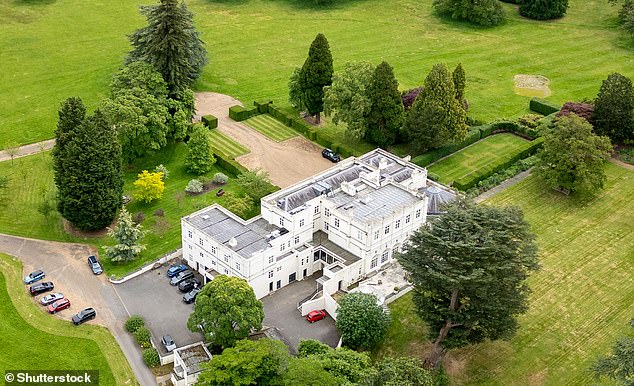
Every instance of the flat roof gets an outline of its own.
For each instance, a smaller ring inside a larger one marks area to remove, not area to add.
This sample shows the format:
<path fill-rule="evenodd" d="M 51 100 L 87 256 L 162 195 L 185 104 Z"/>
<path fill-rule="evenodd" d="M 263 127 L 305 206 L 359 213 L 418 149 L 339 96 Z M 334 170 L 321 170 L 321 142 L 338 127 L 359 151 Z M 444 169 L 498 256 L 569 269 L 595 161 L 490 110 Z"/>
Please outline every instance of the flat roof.
<path fill-rule="evenodd" d="M 203 343 L 200 343 L 193 346 L 177 349 L 178 354 L 185 364 L 187 368 L 187 372 L 189 375 L 194 374 L 201 371 L 201 364 L 210 361 L 212 357 L 208 353 L 203 347 Z"/>
<path fill-rule="evenodd" d="M 328 234 L 320 230 L 313 233 L 313 243 L 315 247 L 320 246 L 334 254 L 345 261 L 342 263 L 347 266 L 352 264 L 360 260 L 360 257 L 350 252 L 336 244 L 328 239 Z"/>
<path fill-rule="evenodd" d="M 353 196 L 338 190 L 334 195 L 325 198 L 325 200 L 334 203 L 337 209 L 343 210 L 352 217 L 358 220 L 367 221 L 371 221 L 391 215 L 393 211 L 399 208 L 412 206 L 421 199 L 405 189 L 391 184 L 387 184 L 376 189 L 364 189 Z"/>

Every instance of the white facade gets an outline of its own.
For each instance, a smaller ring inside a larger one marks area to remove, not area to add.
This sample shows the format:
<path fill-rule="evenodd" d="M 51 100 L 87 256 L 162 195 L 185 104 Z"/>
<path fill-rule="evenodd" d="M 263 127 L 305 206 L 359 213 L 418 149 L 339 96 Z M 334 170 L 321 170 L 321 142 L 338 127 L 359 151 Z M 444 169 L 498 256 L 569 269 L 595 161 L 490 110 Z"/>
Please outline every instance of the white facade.
<path fill-rule="evenodd" d="M 261 202 L 261 215 L 248 221 L 242 220 L 217 204 L 182 218 L 182 233 L 183 255 L 188 264 L 209 280 L 219 273 L 241 277 L 248 281 L 258 298 L 321 270 L 323 275 L 317 282 L 326 303 L 337 290 L 343 289 L 389 263 L 408 237 L 426 221 L 429 209 L 437 206 L 439 200 L 446 201 L 455 195 L 446 188 L 428 180 L 426 170 L 382 150 L 378 149 L 359 157 L 346 159 L 324 172 L 263 198 Z"/>

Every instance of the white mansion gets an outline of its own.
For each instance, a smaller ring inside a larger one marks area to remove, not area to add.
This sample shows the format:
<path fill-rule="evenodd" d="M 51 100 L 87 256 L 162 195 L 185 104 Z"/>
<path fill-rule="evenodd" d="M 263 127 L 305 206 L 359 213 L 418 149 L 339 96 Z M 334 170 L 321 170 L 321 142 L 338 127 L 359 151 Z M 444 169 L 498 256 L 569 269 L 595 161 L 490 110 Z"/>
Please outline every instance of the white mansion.
<path fill-rule="evenodd" d="M 377 149 L 362 156 L 345 159 L 326 171 L 261 199 L 261 215 L 246 221 L 216 204 L 182 218 L 182 235 L 183 257 L 190 266 L 211 281 L 218 273 L 244 278 L 253 288 L 258 299 L 297 280 L 301 280 L 322 270 L 322 275 L 317 281 L 317 299 L 310 302 L 310 309 L 302 310 L 302 315 L 315 308 L 326 308 L 332 315 L 336 309 L 336 304 L 330 295 L 360 280 L 388 263 L 411 234 L 426 221 L 428 215 L 438 214 L 438 205 L 454 198 L 455 193 L 443 186 L 427 179 L 427 170 L 381 149 Z"/>

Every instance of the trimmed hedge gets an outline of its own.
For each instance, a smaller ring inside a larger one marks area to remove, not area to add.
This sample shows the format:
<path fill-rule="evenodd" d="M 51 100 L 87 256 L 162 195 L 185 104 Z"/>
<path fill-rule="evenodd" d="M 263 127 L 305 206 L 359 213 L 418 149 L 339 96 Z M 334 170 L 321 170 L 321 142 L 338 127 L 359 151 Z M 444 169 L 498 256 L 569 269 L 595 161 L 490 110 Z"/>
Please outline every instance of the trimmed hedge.
<path fill-rule="evenodd" d="M 273 103 L 271 100 L 265 99 L 260 99 L 262 100 L 258 100 L 254 101 L 254 105 L 258 110 L 259 114 L 265 114 L 269 112 L 269 105 Z"/>
<path fill-rule="evenodd" d="M 480 129 L 477 126 L 470 131 L 462 142 L 453 144 L 446 145 L 413 158 L 412 158 L 411 162 L 421 167 L 425 167 L 434 162 L 459 150 L 476 142 L 482 138 Z"/>
<path fill-rule="evenodd" d="M 229 108 L 229 117 L 235 121 L 239 122 L 260 114 L 258 107 L 254 107 L 247 109 L 238 105 L 236 105 Z"/>
<path fill-rule="evenodd" d="M 289 127 L 292 127 L 292 121 L 291 117 L 272 104 L 271 103 L 268 107 L 268 111 L 271 116 L 285 125 Z"/>
<path fill-rule="evenodd" d="M 133 334 L 138 344 L 141 348 L 147 348 L 151 347 L 150 338 L 151 340 L 151 335 L 149 330 L 145 327 L 139 327 Z"/>
<path fill-rule="evenodd" d="M 216 165 L 222 168 L 234 177 L 235 177 L 247 170 L 246 168 L 241 165 L 233 159 L 217 151 L 214 151 L 214 156 L 216 159 Z"/>
<path fill-rule="evenodd" d="M 155 348 L 148 348 L 143 350 L 142 355 L 144 361 L 147 366 L 151 368 L 158 367 L 160 364 L 160 358 L 158 352 Z"/>
<path fill-rule="evenodd" d="M 508 168 L 518 161 L 534 154 L 543 144 L 543 136 L 527 144 L 521 151 L 511 156 L 495 165 L 492 165 L 486 168 L 481 168 L 468 175 L 454 181 L 452 185 L 455 189 L 462 191 L 466 191 L 476 186 L 478 182 L 487 178 L 500 171 Z"/>
<path fill-rule="evenodd" d="M 532 97 L 530 101 L 530 110 L 534 111 L 546 116 L 559 111 L 561 108 L 561 106 L 541 98 Z"/>
<path fill-rule="evenodd" d="M 212 115 L 206 115 L 201 117 L 201 122 L 202 120 L 203 125 L 210 129 L 214 129 L 217 128 L 218 124 L 218 118 Z"/>

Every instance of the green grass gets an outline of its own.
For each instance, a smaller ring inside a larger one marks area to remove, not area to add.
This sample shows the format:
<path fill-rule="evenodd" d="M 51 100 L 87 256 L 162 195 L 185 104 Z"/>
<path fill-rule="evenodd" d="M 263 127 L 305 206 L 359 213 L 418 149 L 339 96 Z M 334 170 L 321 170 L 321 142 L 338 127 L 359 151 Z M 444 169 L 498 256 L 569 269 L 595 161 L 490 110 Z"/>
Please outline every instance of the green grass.
<path fill-rule="evenodd" d="M 209 133 L 214 149 L 218 150 L 223 154 L 230 157 L 234 158 L 249 152 L 249 150 L 237 142 L 225 135 L 217 129 L 212 129 Z"/>
<path fill-rule="evenodd" d="M 504 4 L 509 19 L 504 25 L 493 28 L 482 28 L 434 16 L 430 0 L 347 0 L 325 8 L 314 7 L 310 0 L 257 0 L 225 1 L 191 0 L 187 4 L 195 14 L 195 21 L 209 52 L 210 61 L 196 85 L 197 90 L 211 90 L 231 95 L 248 104 L 259 98 L 271 98 L 278 104 L 286 104 L 288 79 L 294 67 L 303 65 L 311 42 L 317 33 L 324 32 L 329 40 L 336 69 L 341 69 L 347 61 L 366 60 L 376 64 L 385 59 L 393 66 L 402 90 L 420 85 L 433 64 L 444 61 L 453 68 L 460 61 L 466 70 L 468 83 L 466 93 L 470 103 L 470 115 L 486 121 L 517 116 L 527 111 L 529 98 L 513 93 L 513 76 L 517 74 L 540 74 L 550 78 L 553 94 L 549 99 L 557 103 L 594 97 L 602 80 L 615 71 L 634 77 L 634 45 L 626 34 L 617 27 L 617 9 L 602 0 L 571 0 L 567 16 L 559 20 L 540 22 L 520 18 L 514 5 Z M 52 137 L 59 103 L 68 96 L 81 96 L 92 110 L 108 93 L 108 83 L 129 49 L 126 36 L 144 24 L 137 5 L 156 3 L 148 0 L 120 0 L 115 7 L 110 2 L 34 0 L 0 0 L 0 73 L 4 75 L 0 106 L 0 145 L 32 142 Z"/>
<path fill-rule="evenodd" d="M 197 196 L 189 196 L 185 194 L 184 189 L 188 182 L 196 176 L 187 173 L 183 165 L 186 146 L 181 143 L 168 147 L 155 155 L 140 160 L 126 170 L 124 192 L 132 196 L 134 191 L 133 183 L 138 173 L 145 169 L 152 170 L 159 164 L 166 166 L 170 173 L 162 199 L 147 204 L 134 200 L 126 206 L 132 214 L 143 211 L 145 219 L 141 224 L 150 231 L 143 241 L 147 248 L 136 261 L 124 265 L 114 265 L 106 260 L 102 260 L 106 273 L 120 276 L 179 247 L 181 243 L 180 218 L 215 202 L 223 203 L 222 198 L 217 198 L 213 192 Z M 10 179 L 9 187 L 0 198 L 0 233 L 51 240 L 83 242 L 98 246 L 105 245 L 112 242 L 109 237 L 85 238 L 71 236 L 64 231 L 61 217 L 54 209 L 48 218 L 39 213 L 37 209 L 45 196 L 54 197 L 55 193 L 51 163 L 50 151 L 36 155 L 17 159 L 12 166 L 10 161 L 0 162 L 0 175 L 8 175 Z M 228 192 L 242 193 L 241 188 L 235 184 L 231 175 L 229 182 L 223 189 Z M 211 179 L 216 172 L 229 173 L 215 166 L 207 175 Z M 164 217 L 153 215 L 159 209 L 163 209 Z M 254 209 L 254 215 L 259 207 Z"/>
<path fill-rule="evenodd" d="M 268 114 L 263 114 L 248 119 L 242 122 L 274 141 L 280 142 L 299 135 L 296 131 L 283 124 Z"/>
<path fill-rule="evenodd" d="M 105 328 L 92 325 L 73 326 L 70 322 L 61 320 L 45 313 L 42 307 L 38 307 L 28 295 L 21 281 L 22 267 L 20 261 L 0 253 L 0 329 L 0 343 L 3 348 L 0 352 L 0 369 L 57 370 L 99 370 L 99 385 L 138 385 L 127 361 L 112 335 Z"/>
<path fill-rule="evenodd" d="M 592 376 L 588 369 L 597 357 L 609 352 L 614 341 L 628 330 L 628 321 L 633 317 L 634 293 L 634 204 L 631 199 L 634 194 L 634 172 L 608 163 L 606 188 L 593 201 L 581 202 L 571 196 L 565 196 L 545 188 L 541 182 L 533 176 L 493 197 L 487 203 L 497 205 L 514 205 L 522 208 L 537 237 L 540 253 L 541 270 L 530 277 L 529 284 L 532 290 L 529 311 L 520 318 L 520 329 L 512 340 L 485 343 L 450 352 L 446 360 L 455 385 L 586 385 L 592 383 Z M 383 350 L 395 351 L 402 347 L 421 347 L 427 343 L 423 336 L 415 335 L 403 342 L 398 338 L 386 342 Z M 411 307 L 394 302 L 393 308 Z M 420 328 L 417 321 L 413 328 Z"/>
<path fill-rule="evenodd" d="M 449 184 L 458 179 L 464 177 L 485 167 L 496 164 L 516 154 L 528 141 L 509 133 L 503 133 L 490 136 L 429 166 L 428 170 L 438 175 L 441 183 Z"/>

